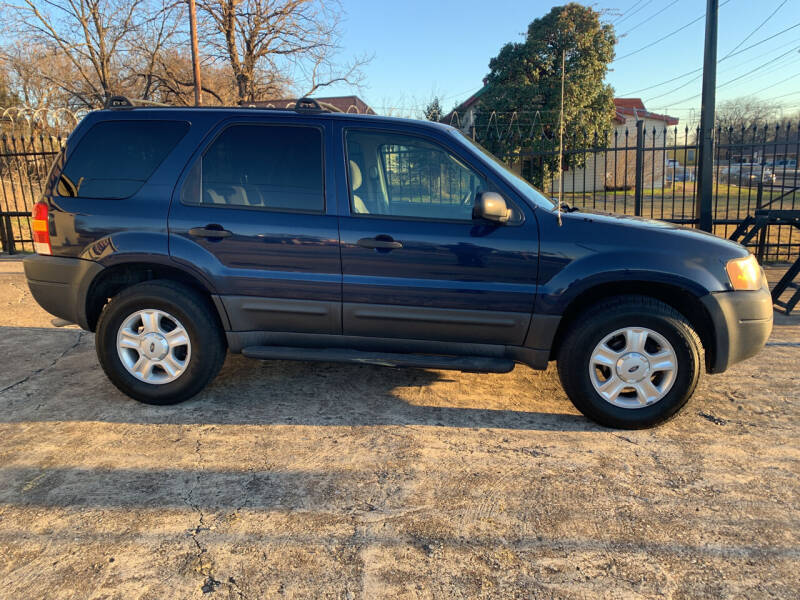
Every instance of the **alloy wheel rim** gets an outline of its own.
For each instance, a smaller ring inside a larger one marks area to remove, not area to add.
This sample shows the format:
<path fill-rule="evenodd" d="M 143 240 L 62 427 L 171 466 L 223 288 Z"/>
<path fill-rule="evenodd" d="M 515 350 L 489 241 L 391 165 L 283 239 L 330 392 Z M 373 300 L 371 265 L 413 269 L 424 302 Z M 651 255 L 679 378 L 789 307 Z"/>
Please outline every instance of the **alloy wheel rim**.
<path fill-rule="evenodd" d="M 637 409 L 652 405 L 661 400 L 668 394 L 674 383 L 678 370 L 677 356 L 672 346 L 663 335 L 645 327 L 625 327 L 608 334 L 599 342 L 590 355 L 589 366 L 590 379 L 595 390 L 606 401 L 615 406 L 628 409 Z"/>
<path fill-rule="evenodd" d="M 150 384 L 161 385 L 175 381 L 185 372 L 191 357 L 191 342 L 187 331 L 177 318 L 164 311 L 156 309 L 143 309 L 130 314 L 120 326 L 117 336 L 117 349 L 119 357 L 126 371 L 139 380 Z"/>

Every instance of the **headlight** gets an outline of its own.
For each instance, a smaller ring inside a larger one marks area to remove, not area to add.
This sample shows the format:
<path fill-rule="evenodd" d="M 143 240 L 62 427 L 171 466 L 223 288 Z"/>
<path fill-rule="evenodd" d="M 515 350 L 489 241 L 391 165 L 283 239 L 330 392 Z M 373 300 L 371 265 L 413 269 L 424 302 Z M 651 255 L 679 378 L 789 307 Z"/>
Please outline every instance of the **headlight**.
<path fill-rule="evenodd" d="M 733 259 L 727 262 L 726 269 L 732 286 L 734 290 L 759 290 L 765 283 L 765 276 L 762 269 L 753 255 L 742 258 Z"/>

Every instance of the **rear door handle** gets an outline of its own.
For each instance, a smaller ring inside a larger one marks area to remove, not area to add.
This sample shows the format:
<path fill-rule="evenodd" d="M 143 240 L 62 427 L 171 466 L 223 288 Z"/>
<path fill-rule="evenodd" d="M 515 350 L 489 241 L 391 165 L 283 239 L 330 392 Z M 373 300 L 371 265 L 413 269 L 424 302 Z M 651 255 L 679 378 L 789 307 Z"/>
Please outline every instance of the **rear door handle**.
<path fill-rule="evenodd" d="M 379 236 L 375 238 L 362 238 L 357 241 L 357 245 L 361 247 L 373 249 L 398 249 L 403 247 L 402 243 L 394 240 L 389 236 Z"/>
<path fill-rule="evenodd" d="M 212 226 L 211 225 L 204 227 L 195 227 L 188 230 L 190 236 L 197 237 L 215 239 L 219 239 L 229 237 L 233 234 L 229 231 L 225 230 L 218 226 Z"/>

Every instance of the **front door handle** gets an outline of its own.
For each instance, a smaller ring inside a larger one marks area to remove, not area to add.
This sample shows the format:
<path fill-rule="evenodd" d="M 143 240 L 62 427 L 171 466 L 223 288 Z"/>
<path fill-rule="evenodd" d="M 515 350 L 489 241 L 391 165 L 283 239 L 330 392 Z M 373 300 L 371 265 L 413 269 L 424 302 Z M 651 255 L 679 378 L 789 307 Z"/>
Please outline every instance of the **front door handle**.
<path fill-rule="evenodd" d="M 189 229 L 188 234 L 194 237 L 197 237 L 215 239 L 219 239 L 229 237 L 233 234 L 229 231 L 223 229 L 219 226 L 215 226 L 209 225 L 205 227 L 196 227 Z"/>
<path fill-rule="evenodd" d="M 385 250 L 398 249 L 403 247 L 402 243 L 394 240 L 389 236 L 378 236 L 374 238 L 362 238 L 357 241 L 358 246 L 371 249 L 383 249 Z"/>

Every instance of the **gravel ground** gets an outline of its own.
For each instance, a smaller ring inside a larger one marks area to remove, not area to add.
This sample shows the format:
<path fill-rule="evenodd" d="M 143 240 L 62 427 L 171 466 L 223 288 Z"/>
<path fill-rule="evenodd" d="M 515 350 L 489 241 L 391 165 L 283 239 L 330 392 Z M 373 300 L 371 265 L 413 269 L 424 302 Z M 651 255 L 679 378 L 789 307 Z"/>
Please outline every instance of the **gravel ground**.
<path fill-rule="evenodd" d="M 199 397 L 175 407 L 148 407 L 123 397 L 104 377 L 95 358 L 92 335 L 73 328 L 55 329 L 29 296 L 18 260 L 0 260 L 0 536 L 0 598 L 456 598 L 798 598 L 800 590 L 800 317 L 779 317 L 766 350 L 722 375 L 704 378 L 693 400 L 678 417 L 657 429 L 633 432 L 613 431 L 593 425 L 575 411 L 560 388 L 554 369 L 540 373 L 521 366 L 506 375 L 281 362 L 261 363 L 230 355 L 218 379 Z"/>

